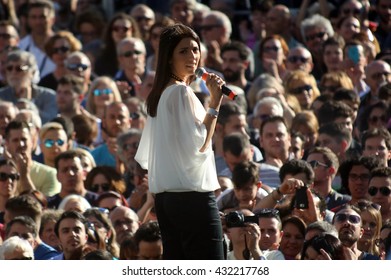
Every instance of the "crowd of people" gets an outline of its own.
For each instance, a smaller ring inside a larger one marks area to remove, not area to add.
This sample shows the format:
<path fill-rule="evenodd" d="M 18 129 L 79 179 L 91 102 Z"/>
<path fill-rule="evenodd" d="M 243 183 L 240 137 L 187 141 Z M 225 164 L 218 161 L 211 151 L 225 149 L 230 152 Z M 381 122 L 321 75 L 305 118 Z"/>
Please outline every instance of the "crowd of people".
<path fill-rule="evenodd" d="M 35 0 L 0 1 L 0 259 L 27 260 L 99 260 L 202 259 L 256 260 L 391 260 L 391 0 L 305 0 L 301 1 L 255 0 L 245 1 L 223 0 L 119 1 L 91 0 L 62 1 Z M 222 84 L 236 92 L 235 101 L 221 95 Z M 202 66 L 208 74 L 206 79 L 195 78 L 194 72 Z"/>

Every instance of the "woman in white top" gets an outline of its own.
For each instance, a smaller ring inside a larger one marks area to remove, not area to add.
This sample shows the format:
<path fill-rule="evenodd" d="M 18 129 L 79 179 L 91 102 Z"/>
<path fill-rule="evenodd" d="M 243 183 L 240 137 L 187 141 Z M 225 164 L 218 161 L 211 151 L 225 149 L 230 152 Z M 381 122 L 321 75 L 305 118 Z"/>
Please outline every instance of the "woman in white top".
<path fill-rule="evenodd" d="M 213 191 L 219 188 L 216 172 L 211 140 L 216 125 L 216 121 L 222 98 L 221 87 L 224 82 L 214 74 L 207 74 L 206 83 L 210 92 L 210 107 L 207 112 L 192 90 L 189 85 L 195 78 L 194 74 L 200 62 L 200 39 L 193 30 L 181 23 L 168 27 L 163 30 L 160 38 L 157 69 L 153 88 L 147 100 L 148 117 L 135 158 L 144 169 L 148 169 L 149 185 L 150 191 L 155 194 L 155 208 L 163 240 L 163 259 L 224 259 L 223 240 L 221 223 Z"/>

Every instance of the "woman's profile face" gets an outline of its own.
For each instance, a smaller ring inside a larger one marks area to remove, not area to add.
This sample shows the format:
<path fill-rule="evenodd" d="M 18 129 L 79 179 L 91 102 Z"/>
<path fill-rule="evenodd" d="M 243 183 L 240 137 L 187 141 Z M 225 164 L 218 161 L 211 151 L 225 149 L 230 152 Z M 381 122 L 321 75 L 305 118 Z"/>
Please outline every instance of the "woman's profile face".
<path fill-rule="evenodd" d="M 184 79 L 189 76 L 194 75 L 196 69 L 197 69 L 200 59 L 200 51 L 198 43 L 193 39 L 188 37 L 183 39 L 182 39 L 174 49 L 171 61 L 171 71 L 180 78 Z"/>

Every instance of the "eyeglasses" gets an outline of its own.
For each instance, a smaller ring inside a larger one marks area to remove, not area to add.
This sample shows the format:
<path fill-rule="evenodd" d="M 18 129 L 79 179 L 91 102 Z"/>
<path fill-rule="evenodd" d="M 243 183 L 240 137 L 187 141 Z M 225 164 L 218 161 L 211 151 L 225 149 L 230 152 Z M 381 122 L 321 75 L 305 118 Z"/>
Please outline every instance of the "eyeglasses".
<path fill-rule="evenodd" d="M 263 51 L 266 52 L 272 52 L 270 51 L 278 52 L 280 48 L 281 47 L 275 46 L 264 46 Z"/>
<path fill-rule="evenodd" d="M 385 186 L 379 188 L 372 186 L 371 185 L 368 189 L 368 192 L 370 196 L 375 196 L 378 192 L 378 191 L 384 196 L 389 196 L 391 192 L 391 189 L 389 187 Z"/>
<path fill-rule="evenodd" d="M 296 62 L 306 63 L 309 59 L 310 58 L 306 58 L 301 56 L 289 56 L 287 60 L 292 63 L 298 63 Z"/>
<path fill-rule="evenodd" d="M 324 37 L 327 33 L 325 32 L 318 32 L 318 33 L 311 35 L 307 35 L 306 37 L 306 41 L 311 41 L 318 38 L 319 39 L 323 39 Z"/>
<path fill-rule="evenodd" d="M 124 26 L 113 26 L 112 29 L 112 31 L 119 32 L 121 31 L 125 33 L 126 32 L 130 29 L 130 27 Z"/>
<path fill-rule="evenodd" d="M 8 173 L 0 172 L 0 181 L 2 181 L 3 182 L 9 180 L 10 178 L 12 182 L 19 180 L 20 176 L 19 174 L 15 173 Z"/>
<path fill-rule="evenodd" d="M 311 85 L 306 85 L 299 87 L 289 90 L 290 93 L 295 94 L 295 95 L 300 94 L 306 91 L 308 92 L 309 91 L 313 89 Z"/>
<path fill-rule="evenodd" d="M 13 35 L 6 33 L 0 33 L 0 38 L 5 40 L 9 40 L 10 38 L 15 37 Z"/>
<path fill-rule="evenodd" d="M 222 27 L 222 25 L 218 24 L 209 24 L 211 25 L 205 25 L 200 27 L 201 31 L 203 31 L 207 32 L 212 30 L 213 28 Z"/>
<path fill-rule="evenodd" d="M 105 192 L 109 191 L 111 187 L 111 184 L 107 183 L 104 183 L 100 184 L 94 184 L 91 186 L 91 190 L 94 192 L 98 192 L 100 188 Z"/>
<path fill-rule="evenodd" d="M 130 57 L 134 55 L 138 55 L 136 56 L 143 54 L 143 52 L 138 50 L 133 50 L 135 51 L 127 51 L 123 53 L 122 54 L 123 57 Z"/>
<path fill-rule="evenodd" d="M 69 64 L 68 63 L 67 68 L 72 71 L 78 70 L 79 72 L 83 72 L 89 68 L 89 65 L 81 63 L 76 63 L 74 64 Z"/>
<path fill-rule="evenodd" d="M 356 203 L 357 207 L 361 210 L 364 210 L 368 208 L 369 207 L 371 207 L 377 210 L 378 211 L 382 210 L 381 209 L 381 205 L 374 203 L 373 203 L 366 201 L 359 201 Z"/>
<path fill-rule="evenodd" d="M 60 46 L 62 47 L 53 48 L 53 53 L 67 53 L 70 49 L 69 47 L 65 46 Z"/>
<path fill-rule="evenodd" d="M 337 86 L 321 86 L 320 89 L 321 92 L 330 91 L 330 92 L 334 92 L 341 87 Z"/>
<path fill-rule="evenodd" d="M 369 122 L 374 124 L 377 123 L 379 122 L 377 121 L 382 121 L 380 122 L 385 123 L 387 122 L 386 116 L 384 115 L 380 116 L 374 116 L 370 118 L 369 117 Z"/>
<path fill-rule="evenodd" d="M 6 71 L 9 72 L 15 71 L 19 73 L 22 72 L 26 72 L 29 68 L 29 66 L 27 65 L 22 65 L 16 66 L 10 65 L 6 67 Z"/>
<path fill-rule="evenodd" d="M 65 141 L 61 139 L 54 140 L 50 139 L 46 139 L 44 142 L 45 147 L 48 148 L 52 148 L 54 145 L 55 144 L 60 147 L 64 145 Z"/>
<path fill-rule="evenodd" d="M 93 92 L 94 96 L 109 95 L 113 93 L 112 89 L 107 88 L 105 89 L 95 89 Z"/>
<path fill-rule="evenodd" d="M 357 215 L 352 215 L 340 213 L 335 215 L 335 221 L 342 223 L 343 222 L 348 221 L 353 224 L 359 224 L 361 221 L 361 217 Z"/>
<path fill-rule="evenodd" d="M 353 180 L 351 181 L 355 181 L 359 180 L 361 181 L 365 181 L 369 180 L 370 176 L 369 174 L 362 174 L 358 175 L 358 174 L 351 173 L 350 175 L 349 173 L 349 179 Z"/>
<path fill-rule="evenodd" d="M 137 150 L 139 146 L 139 142 L 135 142 L 135 143 L 124 144 L 122 147 L 124 151 L 127 151 L 131 149 L 132 148 L 136 150 Z"/>
<path fill-rule="evenodd" d="M 355 9 L 343 9 L 342 12 L 345 16 L 351 14 L 356 15 L 360 15 L 362 11 L 360 11 L 362 10 L 357 8 Z"/>
<path fill-rule="evenodd" d="M 326 164 L 318 161 L 317 160 L 313 160 L 308 162 L 311 166 L 314 169 L 318 167 L 319 166 L 325 167 L 327 168 L 330 166 Z"/>
<path fill-rule="evenodd" d="M 144 16 L 137 16 L 139 17 L 135 17 L 135 20 L 138 22 L 140 22 L 144 20 L 145 21 L 151 21 L 152 19 L 152 18 Z"/>
<path fill-rule="evenodd" d="M 390 72 L 377 72 L 379 73 L 375 73 L 371 75 L 371 78 L 374 80 L 378 80 L 382 78 L 384 76 L 386 78 L 388 78 L 391 74 Z"/>

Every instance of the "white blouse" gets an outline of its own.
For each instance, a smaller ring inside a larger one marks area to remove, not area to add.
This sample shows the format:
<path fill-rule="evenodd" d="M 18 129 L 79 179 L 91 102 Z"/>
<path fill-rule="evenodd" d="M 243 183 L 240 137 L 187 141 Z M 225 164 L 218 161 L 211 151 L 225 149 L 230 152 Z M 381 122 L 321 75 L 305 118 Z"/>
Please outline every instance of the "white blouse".
<path fill-rule="evenodd" d="M 149 189 L 152 193 L 171 192 L 185 192 L 190 191 L 205 192 L 214 191 L 220 187 L 217 178 L 216 168 L 214 158 L 214 153 L 210 144 L 204 152 L 199 151 L 205 141 L 207 133 L 205 125 L 203 123 L 206 113 L 204 108 L 190 87 L 183 84 L 175 84 L 166 88 L 162 94 L 158 104 L 157 113 L 156 117 L 152 117 L 148 116 L 143 132 L 135 159 L 143 168 L 148 170 Z"/>

